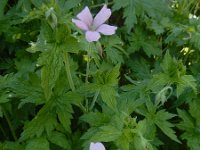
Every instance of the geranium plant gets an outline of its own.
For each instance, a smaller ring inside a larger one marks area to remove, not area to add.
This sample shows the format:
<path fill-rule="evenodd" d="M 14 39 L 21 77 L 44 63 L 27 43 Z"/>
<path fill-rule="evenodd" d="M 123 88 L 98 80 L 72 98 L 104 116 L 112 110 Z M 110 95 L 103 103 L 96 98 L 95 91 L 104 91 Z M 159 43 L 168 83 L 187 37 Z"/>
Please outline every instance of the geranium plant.
<path fill-rule="evenodd" d="M 18 0 L 12 1 L 0 0 L 0 126 L 0 150 L 163 150 L 185 150 L 200 150 L 200 105 L 199 98 L 200 68 L 200 29 L 199 8 L 200 4 L 199 0 L 152 0 L 112 0 L 30 0 Z"/>

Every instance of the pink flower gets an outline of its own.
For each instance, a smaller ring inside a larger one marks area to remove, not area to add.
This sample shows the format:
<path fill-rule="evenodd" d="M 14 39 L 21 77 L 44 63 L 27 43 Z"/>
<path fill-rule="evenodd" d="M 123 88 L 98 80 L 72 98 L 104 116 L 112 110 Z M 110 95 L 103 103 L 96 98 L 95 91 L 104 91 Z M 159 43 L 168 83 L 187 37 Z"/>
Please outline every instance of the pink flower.
<path fill-rule="evenodd" d="M 89 150 L 105 150 L 105 148 L 103 144 L 99 142 L 95 143 L 91 142 Z"/>
<path fill-rule="evenodd" d="M 95 17 L 94 20 L 91 13 L 88 7 L 86 6 L 77 16 L 78 19 L 72 19 L 72 22 L 75 23 L 76 26 L 84 31 L 85 31 L 85 36 L 87 41 L 89 42 L 98 41 L 101 36 L 100 33 L 104 35 L 111 35 L 115 34 L 115 29 L 116 31 L 117 27 L 108 25 L 109 24 L 104 24 L 108 19 L 111 15 L 111 10 L 107 8 L 107 5 L 104 5 L 103 7 Z"/>

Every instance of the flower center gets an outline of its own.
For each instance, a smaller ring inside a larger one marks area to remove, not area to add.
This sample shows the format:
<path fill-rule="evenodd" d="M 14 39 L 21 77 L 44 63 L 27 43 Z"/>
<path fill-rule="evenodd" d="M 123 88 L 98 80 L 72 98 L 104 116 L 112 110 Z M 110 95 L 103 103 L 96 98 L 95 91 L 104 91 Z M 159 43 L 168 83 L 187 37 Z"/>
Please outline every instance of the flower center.
<path fill-rule="evenodd" d="M 92 31 L 95 31 L 96 29 L 97 28 L 93 25 L 91 25 L 89 29 Z"/>

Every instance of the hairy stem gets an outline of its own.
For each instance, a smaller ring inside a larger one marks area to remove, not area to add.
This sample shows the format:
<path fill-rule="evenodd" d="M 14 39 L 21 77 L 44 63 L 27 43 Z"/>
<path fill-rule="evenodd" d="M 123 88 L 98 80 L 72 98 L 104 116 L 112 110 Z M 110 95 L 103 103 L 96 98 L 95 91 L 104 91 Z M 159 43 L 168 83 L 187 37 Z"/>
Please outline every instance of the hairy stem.
<path fill-rule="evenodd" d="M 64 60 L 67 76 L 67 77 L 70 87 L 72 91 L 75 91 L 75 88 L 73 80 L 71 75 L 70 66 L 68 54 L 67 52 L 64 52 Z M 80 103 L 79 106 L 80 108 L 84 113 L 87 112 L 86 108 L 81 104 L 83 103 Z"/>
<path fill-rule="evenodd" d="M 64 52 L 64 59 L 65 67 L 67 75 L 67 77 L 71 90 L 74 91 L 75 89 L 74 83 L 71 75 L 70 66 L 68 54 L 67 52 Z"/>
<path fill-rule="evenodd" d="M 88 58 L 86 68 L 86 74 L 85 79 L 85 83 L 88 83 L 89 70 L 90 64 L 90 57 L 88 53 Z"/>
<path fill-rule="evenodd" d="M 86 69 L 85 82 L 86 84 L 89 83 L 88 79 L 89 75 L 90 63 L 90 56 L 91 46 L 89 43 L 88 46 L 87 59 Z M 85 103 L 86 107 L 87 112 L 88 110 L 88 100 L 86 97 L 86 105 Z"/>
<path fill-rule="evenodd" d="M 88 54 L 87 66 L 86 67 L 86 71 L 85 82 L 87 85 L 88 82 L 89 70 L 90 58 Z M 88 100 L 86 96 L 86 105 L 85 103 L 86 107 L 87 112 L 88 110 Z"/>
<path fill-rule="evenodd" d="M 6 133 L 0 123 L 0 129 L 3 134 L 3 136 L 7 139 L 8 139 L 6 135 Z"/>
<path fill-rule="evenodd" d="M 91 8 L 101 7 L 105 5 L 106 4 L 107 6 L 110 5 L 111 5 L 115 2 L 106 2 L 106 3 L 96 4 L 97 5 L 92 5 Z"/>
<path fill-rule="evenodd" d="M 17 138 L 16 134 L 14 130 L 14 127 L 13 127 L 9 117 L 6 111 L 6 109 L 5 111 L 2 107 L 2 111 L 4 115 L 10 129 L 12 135 L 15 141 L 17 140 Z"/>
<path fill-rule="evenodd" d="M 99 90 L 97 91 L 96 92 L 94 96 L 93 100 L 89 109 L 90 110 L 92 110 L 98 97 L 100 91 Z"/>

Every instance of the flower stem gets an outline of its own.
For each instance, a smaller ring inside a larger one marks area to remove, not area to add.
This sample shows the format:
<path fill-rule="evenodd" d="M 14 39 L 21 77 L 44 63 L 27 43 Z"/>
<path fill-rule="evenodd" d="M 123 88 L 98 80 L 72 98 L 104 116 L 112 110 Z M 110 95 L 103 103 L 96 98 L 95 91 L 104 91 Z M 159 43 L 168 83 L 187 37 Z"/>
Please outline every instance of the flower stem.
<path fill-rule="evenodd" d="M 88 44 L 87 56 L 87 60 L 86 69 L 85 82 L 86 84 L 89 83 L 88 79 L 89 75 L 90 65 L 90 58 L 91 46 L 92 45 Z M 88 107 L 88 100 L 86 97 L 86 105 L 85 103 L 86 107 L 87 112 L 89 110 Z"/>
<path fill-rule="evenodd" d="M 97 91 L 96 92 L 94 96 L 93 100 L 89 109 L 90 110 L 92 110 L 94 106 L 100 92 L 99 90 Z"/>
<path fill-rule="evenodd" d="M 2 111 L 4 115 L 10 129 L 12 135 L 15 141 L 17 140 L 17 137 L 14 130 L 14 127 L 13 127 L 9 117 L 6 111 L 6 109 L 5 111 L 2 107 Z"/>
<path fill-rule="evenodd" d="M 88 80 L 90 68 L 91 54 L 92 45 L 89 43 L 88 46 L 87 54 L 87 58 L 86 71 L 85 79 L 85 83 L 88 83 Z"/>
<path fill-rule="evenodd" d="M 97 4 L 90 7 L 92 8 L 101 7 L 106 4 L 104 3 L 100 3 L 102 4 Z M 115 2 L 107 2 L 106 5 L 111 5 Z"/>
<path fill-rule="evenodd" d="M 90 82 L 88 82 L 89 71 L 90 57 L 88 53 L 88 58 L 87 62 L 86 71 L 85 82 L 86 84 Z M 86 105 L 85 103 L 86 107 L 87 112 L 88 110 L 88 100 L 86 96 Z"/>
<path fill-rule="evenodd" d="M 72 91 L 76 90 L 75 89 L 74 83 L 71 75 L 70 66 L 68 54 L 67 52 L 64 52 L 64 59 L 65 67 L 66 71 L 69 84 Z"/>
<path fill-rule="evenodd" d="M 87 57 L 88 55 L 87 65 L 86 66 L 86 70 L 85 83 L 88 83 L 89 70 L 90 64 L 90 57 L 88 53 Z"/>
<path fill-rule="evenodd" d="M 71 75 L 70 66 L 68 54 L 67 52 L 64 52 L 64 60 L 66 71 L 69 84 L 72 91 L 75 91 L 75 88 L 73 80 Z M 80 107 L 80 108 L 84 113 L 87 112 L 86 108 L 83 106 L 81 102 L 79 102 L 81 103 L 77 105 Z"/>

